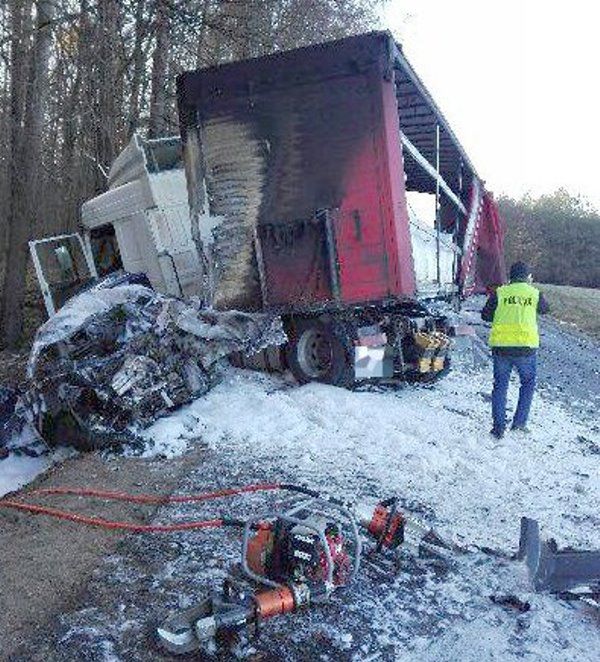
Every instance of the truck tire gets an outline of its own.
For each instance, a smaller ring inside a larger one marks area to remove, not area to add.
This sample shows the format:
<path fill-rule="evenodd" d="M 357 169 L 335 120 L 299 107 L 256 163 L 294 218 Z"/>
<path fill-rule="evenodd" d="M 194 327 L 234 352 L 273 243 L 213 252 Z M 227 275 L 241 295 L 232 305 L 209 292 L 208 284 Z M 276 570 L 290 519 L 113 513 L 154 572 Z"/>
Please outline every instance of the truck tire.
<path fill-rule="evenodd" d="M 304 319 L 296 321 L 286 348 L 286 357 L 288 366 L 297 381 L 303 384 L 315 381 L 342 387 L 350 387 L 354 382 L 354 360 L 350 335 L 343 324 L 332 322 L 326 322 L 316 319 Z"/>

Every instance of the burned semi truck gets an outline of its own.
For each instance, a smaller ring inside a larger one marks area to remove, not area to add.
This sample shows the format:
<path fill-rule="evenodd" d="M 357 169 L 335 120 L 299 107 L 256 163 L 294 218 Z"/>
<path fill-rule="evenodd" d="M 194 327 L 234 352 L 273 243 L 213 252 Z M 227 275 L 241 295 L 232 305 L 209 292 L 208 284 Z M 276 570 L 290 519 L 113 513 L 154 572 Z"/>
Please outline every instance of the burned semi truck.
<path fill-rule="evenodd" d="M 493 201 L 439 109 L 389 33 L 378 32 L 183 74 L 178 79 L 178 104 L 193 237 L 207 267 L 207 286 L 215 307 L 277 310 L 284 318 L 289 341 L 285 349 L 285 362 L 300 382 L 315 380 L 341 385 L 368 378 L 413 378 L 442 372 L 448 363 L 449 330 L 445 317 L 431 313 L 427 305 L 438 299 L 453 299 L 504 280 L 501 224 Z M 431 198 L 431 223 L 420 221 L 409 199 L 411 193 Z M 216 220 L 208 244 L 201 226 L 207 215 Z"/>
<path fill-rule="evenodd" d="M 31 242 L 32 254 L 50 315 L 81 286 L 114 269 L 145 273 L 155 290 L 180 297 L 199 296 L 216 310 L 268 311 L 281 315 L 288 338 L 286 346 L 262 353 L 253 363 L 272 368 L 289 367 L 299 382 L 318 381 L 344 386 L 367 379 L 431 379 L 447 369 L 450 328 L 435 302 L 456 300 L 504 281 L 503 232 L 494 202 L 444 117 L 389 32 L 377 32 L 182 74 L 177 80 L 181 137 L 147 141 L 135 135 L 109 171 L 109 190 L 82 206 L 82 234 Z"/>

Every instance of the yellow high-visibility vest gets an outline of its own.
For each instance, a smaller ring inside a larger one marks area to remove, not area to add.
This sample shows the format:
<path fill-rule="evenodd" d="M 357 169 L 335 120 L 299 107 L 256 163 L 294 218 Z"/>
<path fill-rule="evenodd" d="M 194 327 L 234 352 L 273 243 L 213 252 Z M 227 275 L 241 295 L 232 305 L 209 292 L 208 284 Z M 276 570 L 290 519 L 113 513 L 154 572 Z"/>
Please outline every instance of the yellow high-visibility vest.
<path fill-rule="evenodd" d="M 540 293 L 536 288 L 525 282 L 517 282 L 499 287 L 496 292 L 497 298 L 497 306 L 494 314 L 489 341 L 490 347 L 526 347 L 535 348 L 539 347 L 539 336 L 537 322 L 537 310 Z"/>

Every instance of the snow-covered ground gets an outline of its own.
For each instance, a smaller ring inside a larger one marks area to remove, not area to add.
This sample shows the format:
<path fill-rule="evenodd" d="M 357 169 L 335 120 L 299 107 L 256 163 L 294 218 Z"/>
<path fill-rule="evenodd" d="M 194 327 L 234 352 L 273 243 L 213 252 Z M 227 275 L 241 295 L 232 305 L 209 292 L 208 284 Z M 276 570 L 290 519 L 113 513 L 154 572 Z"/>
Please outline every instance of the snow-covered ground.
<path fill-rule="evenodd" d="M 205 459 L 180 487 L 181 494 L 266 480 L 298 482 L 350 499 L 399 495 L 404 508 L 424 519 L 444 536 L 466 545 L 483 545 L 508 552 L 516 551 L 522 514 L 538 519 L 545 537 L 555 537 L 561 546 L 600 548 L 600 436 L 597 421 L 586 402 L 567 403 L 544 391 L 533 402 L 530 437 L 511 433 L 499 442 L 490 437 L 490 366 L 473 366 L 468 352 L 448 377 L 433 386 L 349 391 L 317 384 L 297 388 L 283 378 L 232 369 L 212 392 L 149 429 L 149 454 L 175 455 L 195 443 L 207 445 Z M 486 660 L 596 660 L 600 642 L 598 615 L 550 596 L 531 592 L 524 564 L 475 552 L 457 559 L 454 568 L 442 575 L 407 558 L 399 575 L 384 577 L 365 564 L 355 584 L 328 605 L 266 624 L 260 641 L 236 651 L 242 657 L 258 652 L 261 660 L 461 660 L 479 662 Z M 151 631 L 169 610 L 196 602 L 219 580 L 239 552 L 239 542 L 230 534 L 217 531 L 127 539 L 117 555 L 111 556 L 97 572 L 76 610 L 63 616 L 52 645 L 61 659 L 128 660 L 165 659 L 153 642 Z M 239 497 L 228 503 L 161 508 L 156 521 L 191 520 L 223 512 L 255 516 L 268 506 L 281 505 L 281 495 Z M 515 594 L 532 605 L 526 614 L 492 604 L 491 595 Z M 517 384 L 513 384 L 510 398 L 514 405 Z"/>
<path fill-rule="evenodd" d="M 181 493 L 274 480 L 304 484 L 350 500 L 398 495 L 403 508 L 433 526 L 441 535 L 466 546 L 482 545 L 510 553 L 517 549 L 520 517 L 526 515 L 539 520 L 544 537 L 555 537 L 560 547 L 600 548 L 600 389 L 595 361 L 599 344 L 543 321 L 539 387 L 530 418 L 531 435 L 508 434 L 500 443 L 489 435 L 491 378 L 488 351 L 480 339 L 458 341 L 452 373 L 434 385 L 349 391 L 318 384 L 299 387 L 286 377 L 228 369 L 222 382 L 201 399 L 158 421 L 148 430 L 146 455 L 169 459 L 192 448 L 204 447 L 203 460 L 178 488 Z M 261 660 L 398 660 L 482 662 L 488 660 L 596 660 L 600 644 L 600 619 L 592 610 L 531 591 L 524 564 L 475 552 L 457 558 L 451 571 L 441 574 L 404 555 L 401 573 L 386 577 L 365 563 L 355 583 L 327 605 L 266 624 L 262 638 L 235 651 L 241 657 L 257 654 Z M 228 531 L 200 531 L 177 534 L 125 538 L 118 551 L 99 567 L 71 612 L 65 613 L 50 633 L 31 640 L 32 660 L 168 660 L 156 646 L 151 633 L 169 610 L 195 603 L 220 581 L 239 554 L 239 540 Z M 217 503 L 160 508 L 156 522 L 198 519 L 216 514 L 255 515 L 286 505 L 286 495 L 259 494 Z M 37 458 L 13 455 L 0 462 L 0 494 L 25 484 L 64 452 Z M 492 604 L 491 595 L 514 594 L 532 605 L 525 614 Z M 477 306 L 461 314 L 467 322 L 478 322 Z M 509 401 L 515 406 L 517 383 L 512 383 Z"/>
<path fill-rule="evenodd" d="M 12 491 L 16 490 L 30 482 L 34 478 L 49 467 L 51 463 L 46 455 L 34 458 L 23 455 L 10 454 L 7 458 L 1 461 L 0 466 L 0 497 Z"/>
<path fill-rule="evenodd" d="M 8 454 L 5 458 L 0 460 L 0 497 L 17 490 L 26 485 L 53 465 L 75 454 L 74 449 L 66 448 L 48 449 L 35 433 L 26 427 L 22 434 L 11 440 Z"/>
<path fill-rule="evenodd" d="M 211 392 L 172 417 L 160 420 L 148 432 L 155 441 L 154 451 L 171 453 L 189 440 L 200 439 L 214 449 L 254 460 L 258 480 L 279 478 L 274 469 L 282 469 L 290 480 L 321 486 L 330 481 L 340 495 L 348 498 L 374 490 L 373 496 L 399 495 L 408 504 L 419 504 L 435 515 L 436 525 L 444 535 L 457 534 L 466 541 L 506 548 L 514 545 L 522 514 L 541 520 L 546 531 L 564 544 L 600 544 L 600 479 L 599 472 L 600 434 L 592 429 L 592 421 L 575 420 L 564 405 L 540 396 L 535 400 L 530 420 L 531 436 L 509 432 L 500 443 L 490 436 L 490 375 L 483 371 L 453 373 L 432 387 L 406 387 L 399 390 L 354 392 L 316 383 L 297 388 L 278 378 L 232 370 L 228 378 Z M 592 516 L 587 523 L 580 521 L 582 514 Z M 517 385 L 514 381 L 512 395 L 515 402 Z"/>

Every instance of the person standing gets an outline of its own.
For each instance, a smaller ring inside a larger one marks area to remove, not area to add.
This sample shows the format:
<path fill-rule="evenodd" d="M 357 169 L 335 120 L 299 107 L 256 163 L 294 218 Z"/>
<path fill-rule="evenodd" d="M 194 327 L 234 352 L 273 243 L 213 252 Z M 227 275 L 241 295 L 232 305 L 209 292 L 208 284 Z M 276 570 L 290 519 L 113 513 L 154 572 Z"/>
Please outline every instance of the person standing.
<path fill-rule="evenodd" d="M 539 334 L 537 320 L 537 314 L 546 314 L 550 308 L 539 290 L 531 285 L 532 277 L 529 267 L 524 262 L 516 262 L 510 268 L 510 283 L 499 287 L 488 299 L 481 313 L 482 320 L 492 323 L 489 341 L 493 357 L 493 375 L 492 410 L 493 426 L 490 434 L 499 439 L 503 437 L 506 427 L 506 406 L 509 381 L 513 367 L 517 371 L 520 381 L 519 398 L 512 422 L 512 430 L 527 432 L 527 422 L 535 388 L 537 365 L 537 350 L 539 346 Z"/>

